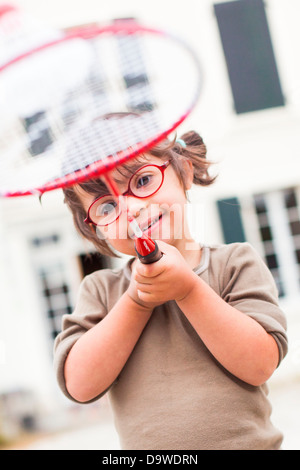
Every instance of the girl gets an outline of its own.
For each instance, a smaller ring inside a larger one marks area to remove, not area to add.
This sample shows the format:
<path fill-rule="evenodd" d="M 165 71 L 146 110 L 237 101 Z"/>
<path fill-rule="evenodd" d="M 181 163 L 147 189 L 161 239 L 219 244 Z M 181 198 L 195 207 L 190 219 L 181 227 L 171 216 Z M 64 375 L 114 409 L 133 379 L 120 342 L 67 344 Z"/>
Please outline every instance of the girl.
<path fill-rule="evenodd" d="M 126 199 L 127 207 L 145 233 L 156 240 L 164 256 L 154 264 L 144 265 L 135 256 L 134 241 L 127 222 L 127 215 L 101 179 L 80 184 L 65 190 L 65 199 L 73 214 L 75 225 L 80 233 L 94 244 L 101 253 L 115 255 L 117 251 L 133 257 L 122 269 L 102 270 L 85 277 L 81 286 L 75 311 L 63 318 L 63 328 L 55 343 L 55 364 L 59 383 L 63 391 L 70 399 L 83 403 L 94 401 L 108 391 L 122 448 L 127 449 L 202 449 L 280 449 L 282 435 L 271 423 L 266 383 L 287 352 L 286 321 L 277 303 L 277 295 L 271 273 L 248 243 L 200 247 L 191 237 L 186 218 L 186 192 L 193 183 L 204 186 L 212 183 L 215 178 L 209 177 L 205 144 L 197 133 L 189 132 L 176 142 L 163 142 L 144 155 L 113 171 L 112 178 Z"/>

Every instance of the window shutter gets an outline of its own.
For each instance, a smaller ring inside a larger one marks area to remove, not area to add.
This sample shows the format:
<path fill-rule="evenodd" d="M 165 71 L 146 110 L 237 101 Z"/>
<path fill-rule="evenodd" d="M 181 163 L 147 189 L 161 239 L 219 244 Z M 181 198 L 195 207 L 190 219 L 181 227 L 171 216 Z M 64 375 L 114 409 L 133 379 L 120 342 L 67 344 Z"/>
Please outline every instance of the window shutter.
<path fill-rule="evenodd" d="M 244 242 L 246 241 L 245 236 L 240 210 L 240 206 L 238 198 L 234 198 L 222 199 L 217 201 L 217 205 L 220 217 L 224 239 L 225 243 Z"/>
<path fill-rule="evenodd" d="M 216 4 L 214 7 L 224 52 L 235 105 L 235 109 L 238 114 L 285 105 L 270 34 L 263 0 L 239 0 Z"/>

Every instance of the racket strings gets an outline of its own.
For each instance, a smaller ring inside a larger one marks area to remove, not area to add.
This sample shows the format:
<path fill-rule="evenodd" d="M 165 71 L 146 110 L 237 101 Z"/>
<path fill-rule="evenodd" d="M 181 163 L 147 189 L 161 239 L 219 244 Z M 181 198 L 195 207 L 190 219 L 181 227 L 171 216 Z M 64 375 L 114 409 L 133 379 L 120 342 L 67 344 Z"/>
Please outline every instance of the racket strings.
<path fill-rule="evenodd" d="M 180 49 L 177 43 L 160 35 L 140 34 L 120 35 L 111 34 L 87 40 L 77 39 L 56 45 L 18 61 L 0 73 L 0 196 L 15 193 L 35 192 L 39 188 L 47 189 L 56 180 L 70 182 L 80 170 L 87 176 L 106 170 L 135 155 L 148 144 L 154 143 L 188 113 L 195 96 L 199 75 L 195 78 L 195 64 L 184 48 Z M 177 76 L 177 61 L 186 66 L 186 74 L 182 83 L 182 76 Z"/>

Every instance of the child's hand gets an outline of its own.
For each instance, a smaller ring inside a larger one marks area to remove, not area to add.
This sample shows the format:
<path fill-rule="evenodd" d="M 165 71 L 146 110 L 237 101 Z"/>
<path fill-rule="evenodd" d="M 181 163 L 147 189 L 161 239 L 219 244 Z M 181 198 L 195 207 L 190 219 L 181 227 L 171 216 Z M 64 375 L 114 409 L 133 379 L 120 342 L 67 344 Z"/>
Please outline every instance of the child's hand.
<path fill-rule="evenodd" d="M 188 265 L 179 251 L 174 247 L 158 240 L 158 245 L 164 256 L 157 262 L 150 264 L 142 264 L 140 261 L 136 262 L 133 277 L 138 297 L 140 301 L 156 305 L 160 305 L 170 300 L 178 301 L 183 299 L 191 292 L 197 281 L 198 277 Z"/>
<path fill-rule="evenodd" d="M 152 311 L 156 306 L 160 304 L 161 303 L 146 302 L 142 300 L 139 296 L 139 294 L 137 288 L 137 284 L 135 280 L 137 274 L 136 267 L 137 264 L 141 264 L 139 260 L 135 260 L 137 261 L 132 265 L 132 271 L 130 284 L 127 290 L 127 293 L 132 300 L 143 308 L 147 310 L 148 311 Z"/>

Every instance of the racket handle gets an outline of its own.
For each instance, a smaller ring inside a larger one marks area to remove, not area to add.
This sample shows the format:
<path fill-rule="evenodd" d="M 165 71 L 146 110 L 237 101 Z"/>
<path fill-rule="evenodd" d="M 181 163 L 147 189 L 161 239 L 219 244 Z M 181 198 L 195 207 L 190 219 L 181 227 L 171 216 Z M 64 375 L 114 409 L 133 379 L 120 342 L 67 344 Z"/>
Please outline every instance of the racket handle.
<path fill-rule="evenodd" d="M 162 256 L 162 254 L 156 242 L 150 238 L 143 235 L 142 237 L 138 237 L 135 242 L 135 249 L 138 257 L 142 264 L 150 264 L 155 262 L 159 260 Z"/>

